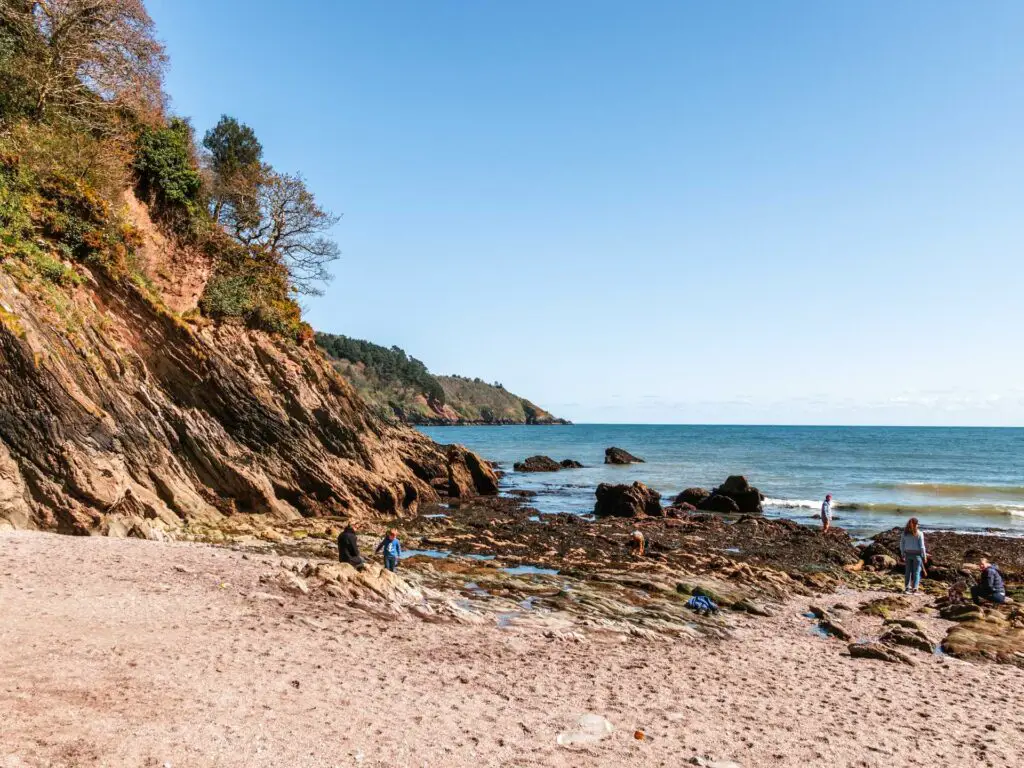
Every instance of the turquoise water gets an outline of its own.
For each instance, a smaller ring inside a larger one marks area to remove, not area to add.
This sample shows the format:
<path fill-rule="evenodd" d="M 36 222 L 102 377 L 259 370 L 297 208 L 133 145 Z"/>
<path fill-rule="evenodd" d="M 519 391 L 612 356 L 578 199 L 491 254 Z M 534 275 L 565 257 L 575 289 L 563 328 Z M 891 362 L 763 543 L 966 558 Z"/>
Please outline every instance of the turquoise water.
<path fill-rule="evenodd" d="M 532 504 L 543 512 L 589 513 L 593 508 L 595 487 L 602 482 L 628 483 L 638 479 L 670 498 L 687 486 L 716 486 L 730 474 L 743 474 L 767 496 L 766 514 L 811 523 L 826 493 L 833 494 L 838 524 L 861 536 L 902 524 L 914 514 L 926 528 L 983 531 L 990 529 L 1024 535 L 1024 429 L 855 427 L 625 425 L 574 425 L 543 427 L 439 427 L 423 429 L 434 441 L 461 444 L 500 464 L 507 473 L 502 487 L 538 491 Z M 533 454 L 580 460 L 587 468 L 548 474 L 513 473 L 511 464 Z M 646 463 L 624 467 L 603 465 L 604 448 L 615 445 L 646 459 Z"/>

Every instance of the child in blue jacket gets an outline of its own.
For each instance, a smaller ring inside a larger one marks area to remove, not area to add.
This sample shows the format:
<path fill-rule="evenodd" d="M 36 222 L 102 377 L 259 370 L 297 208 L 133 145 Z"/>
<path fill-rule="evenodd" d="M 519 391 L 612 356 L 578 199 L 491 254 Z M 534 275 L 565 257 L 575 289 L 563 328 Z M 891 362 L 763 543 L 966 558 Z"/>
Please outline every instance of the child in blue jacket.
<path fill-rule="evenodd" d="M 388 571 L 395 572 L 401 555 L 401 547 L 398 537 L 398 533 L 396 529 L 390 529 L 375 549 L 375 554 L 383 550 L 385 567 Z"/>

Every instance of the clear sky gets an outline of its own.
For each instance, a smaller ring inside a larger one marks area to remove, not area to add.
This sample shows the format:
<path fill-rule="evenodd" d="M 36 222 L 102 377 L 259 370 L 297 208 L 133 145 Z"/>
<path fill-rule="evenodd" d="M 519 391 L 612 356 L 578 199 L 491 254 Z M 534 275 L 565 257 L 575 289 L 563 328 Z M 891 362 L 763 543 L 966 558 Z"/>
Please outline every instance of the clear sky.
<path fill-rule="evenodd" d="M 324 297 L 303 300 L 314 328 L 403 347 L 435 371 L 497 380 L 561 416 L 590 422 L 961 424 L 1024 425 L 1024 1 L 693 2 L 333 0 L 147 0 L 173 61 L 167 83 L 176 112 L 191 117 L 200 134 L 226 112 L 253 126 L 278 170 L 303 172 L 323 204 L 344 216 L 334 233 L 344 253 Z"/>

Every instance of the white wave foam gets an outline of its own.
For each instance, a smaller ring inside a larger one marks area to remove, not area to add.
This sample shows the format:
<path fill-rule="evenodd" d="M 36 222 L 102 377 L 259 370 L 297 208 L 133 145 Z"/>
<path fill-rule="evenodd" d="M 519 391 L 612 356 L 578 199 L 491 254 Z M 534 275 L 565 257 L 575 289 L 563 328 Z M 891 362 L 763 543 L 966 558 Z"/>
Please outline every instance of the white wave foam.
<path fill-rule="evenodd" d="M 822 502 L 818 501 L 797 499 L 785 499 L 765 498 L 762 505 L 780 508 L 805 508 L 809 509 L 820 510 Z"/>

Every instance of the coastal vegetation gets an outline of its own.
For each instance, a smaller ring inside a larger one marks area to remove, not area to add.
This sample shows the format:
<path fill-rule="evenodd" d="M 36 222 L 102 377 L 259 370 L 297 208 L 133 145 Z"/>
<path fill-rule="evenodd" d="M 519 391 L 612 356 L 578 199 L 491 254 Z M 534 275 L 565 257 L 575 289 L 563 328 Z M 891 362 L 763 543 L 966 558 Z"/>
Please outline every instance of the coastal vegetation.
<path fill-rule="evenodd" d="M 329 265 L 338 258 L 338 246 L 325 235 L 339 219 L 319 205 L 300 174 L 280 172 L 262 160 L 262 147 L 252 128 L 226 115 L 198 143 L 189 120 L 169 113 L 161 79 L 168 60 L 141 0 L 7 0 L 0 8 L 0 255 L 8 273 L 58 286 L 72 286 L 81 276 L 78 264 L 101 270 L 109 279 L 148 283 L 137 257 L 143 239 L 136 222 L 125 214 L 125 194 L 135 194 L 147 207 L 154 222 L 183 246 L 204 254 L 212 269 L 197 309 L 211 319 L 239 323 L 298 341 L 312 337 L 296 300 L 299 294 L 315 294 L 330 276 Z"/>
<path fill-rule="evenodd" d="M 338 371 L 349 379 L 366 402 L 383 417 L 415 425 L 474 424 L 543 424 L 566 423 L 527 400 L 507 391 L 500 382 L 488 383 L 478 378 L 433 375 L 425 364 L 396 346 L 386 347 L 367 341 L 334 334 L 316 333 L 316 342 L 326 353 Z"/>

